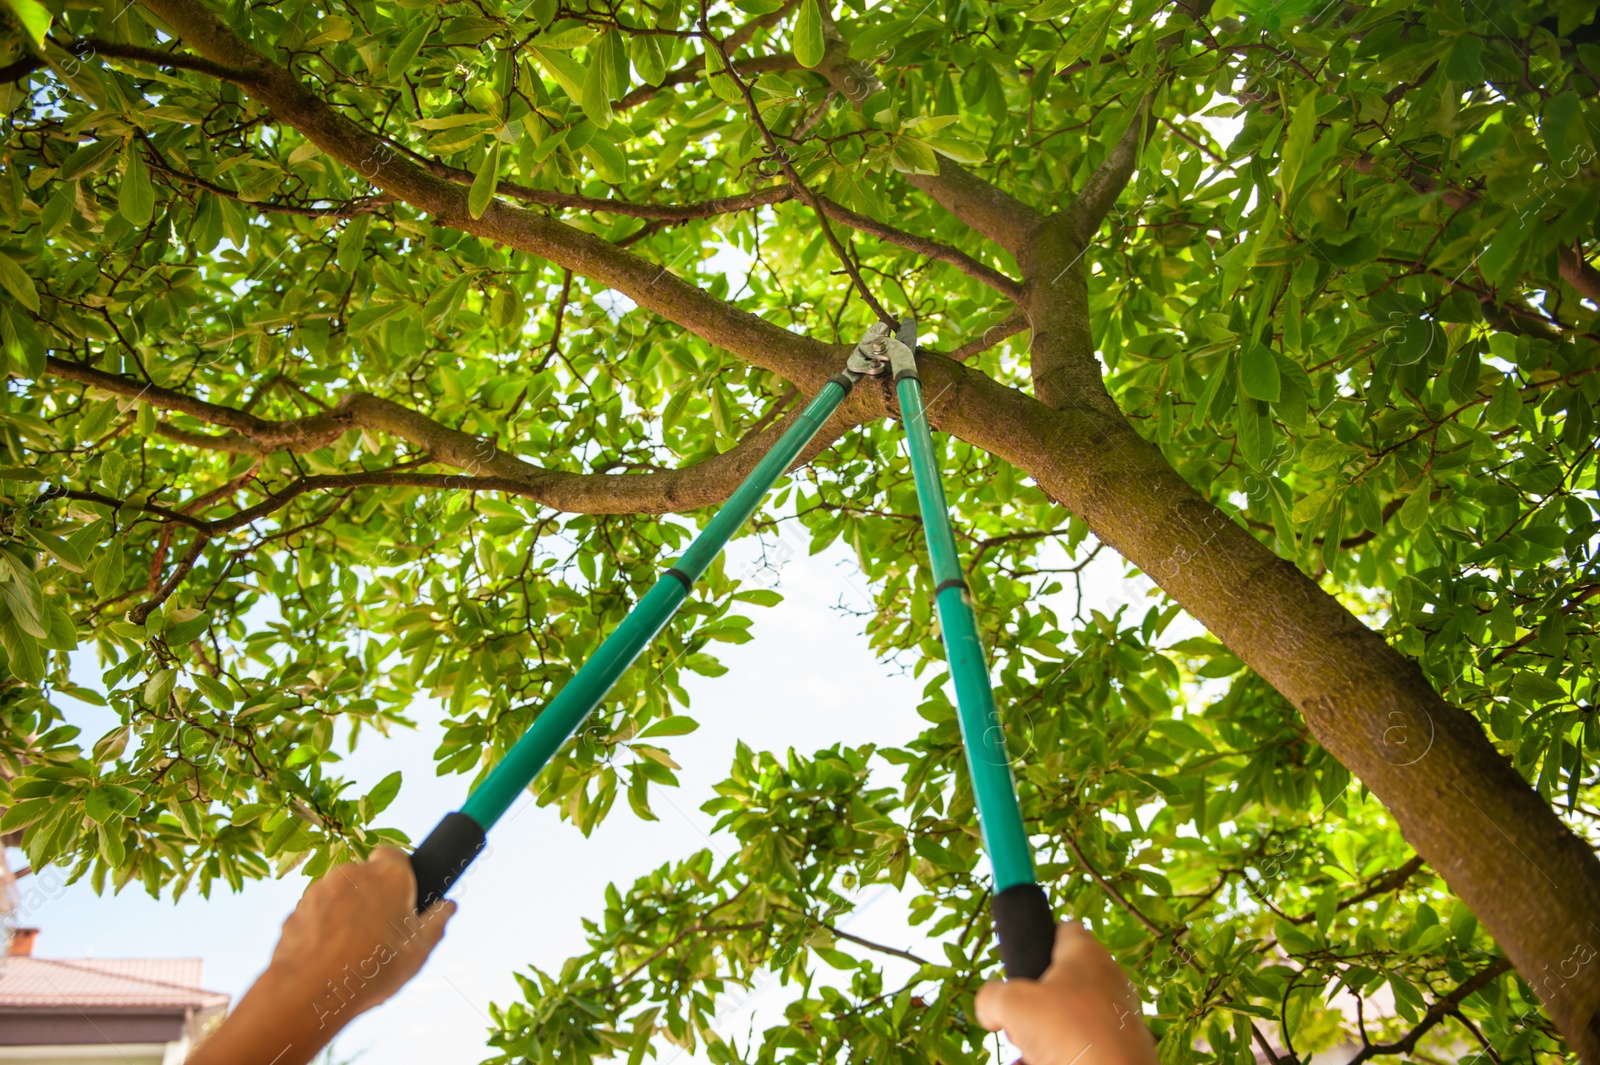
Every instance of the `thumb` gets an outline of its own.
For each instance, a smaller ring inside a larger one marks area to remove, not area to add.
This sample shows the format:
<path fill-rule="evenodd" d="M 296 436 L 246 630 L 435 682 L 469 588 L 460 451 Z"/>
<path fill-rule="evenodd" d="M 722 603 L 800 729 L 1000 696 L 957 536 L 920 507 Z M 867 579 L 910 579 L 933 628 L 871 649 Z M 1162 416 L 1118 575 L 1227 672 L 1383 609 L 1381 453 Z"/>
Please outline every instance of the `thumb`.
<path fill-rule="evenodd" d="M 1016 987 L 1007 981 L 994 980 L 986 983 L 978 991 L 975 1004 L 978 1023 L 988 1031 L 998 1031 L 1006 1026 L 1007 1020 L 1014 1007 Z"/>
<path fill-rule="evenodd" d="M 437 902 L 422 915 L 425 940 L 428 944 L 430 950 L 444 935 L 446 925 L 457 909 L 457 903 L 453 900 L 443 900 Z"/>

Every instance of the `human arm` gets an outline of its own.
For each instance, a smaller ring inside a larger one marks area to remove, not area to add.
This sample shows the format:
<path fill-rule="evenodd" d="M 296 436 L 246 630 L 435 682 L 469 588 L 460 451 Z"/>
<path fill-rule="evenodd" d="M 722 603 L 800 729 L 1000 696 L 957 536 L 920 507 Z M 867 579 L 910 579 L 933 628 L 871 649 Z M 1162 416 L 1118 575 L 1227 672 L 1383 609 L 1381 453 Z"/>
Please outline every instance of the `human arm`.
<path fill-rule="evenodd" d="M 416 887 L 408 856 L 395 848 L 378 848 L 367 861 L 335 867 L 310 886 L 286 922 L 269 965 L 221 1026 L 188 1057 L 186 1065 L 305 1065 L 357 1015 L 389 998 L 417 973 L 442 935 L 456 904 L 444 901 L 420 916 L 414 912 Z"/>
<path fill-rule="evenodd" d="M 1022 1053 L 1027 1065 L 1156 1065 L 1155 1043 L 1141 1015 L 1138 1000 L 1124 973 L 1111 956 L 1079 922 L 1067 922 L 1058 927 L 1050 966 L 1039 980 L 1019 979 L 989 982 L 979 990 L 976 1005 L 979 1023 L 989 1031 L 1005 1030 L 1008 1040 Z"/>

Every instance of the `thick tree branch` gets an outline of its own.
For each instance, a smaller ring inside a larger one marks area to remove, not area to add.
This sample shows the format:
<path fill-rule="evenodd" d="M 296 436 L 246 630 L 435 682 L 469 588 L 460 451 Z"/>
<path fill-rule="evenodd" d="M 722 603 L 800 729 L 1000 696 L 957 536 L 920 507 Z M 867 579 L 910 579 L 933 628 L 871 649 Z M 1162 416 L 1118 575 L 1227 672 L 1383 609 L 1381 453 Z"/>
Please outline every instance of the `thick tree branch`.
<path fill-rule="evenodd" d="M 349 394 L 328 410 L 294 420 L 276 421 L 51 356 L 46 365 L 47 373 L 231 430 L 217 437 L 169 426 L 161 433 L 184 444 L 217 450 L 258 454 L 277 452 L 306 453 L 331 445 L 347 432 L 365 430 L 394 436 L 425 452 L 431 462 L 467 471 L 468 476 L 364 471 L 305 478 L 219 524 L 157 506 L 140 509 L 216 536 L 267 515 L 305 491 L 371 486 L 484 490 L 519 495 L 558 510 L 580 513 L 662 513 L 692 510 L 723 501 L 769 449 L 789 420 L 750 436 L 726 452 L 682 469 L 646 474 L 587 474 L 541 468 L 499 448 L 493 441 L 448 428 L 405 406 L 365 393 Z M 836 414 L 801 455 L 796 465 L 803 465 L 825 449 L 852 423 Z M 121 505 L 119 501 L 97 497 L 96 502 Z"/>
<path fill-rule="evenodd" d="M 146 63 L 173 69 L 193 71 L 223 80 L 234 80 L 240 71 L 223 64 L 189 54 L 108 41 L 91 37 L 76 40 L 60 47 L 81 61 L 96 56 Z"/>
<path fill-rule="evenodd" d="M 43 60 L 35 56 L 28 55 L 0 67 L 0 83 L 9 83 L 18 82 L 29 75 L 48 66 Z"/>
<path fill-rule="evenodd" d="M 1026 246 L 1030 237 L 1044 219 L 1040 213 L 949 159 L 940 159 L 938 175 L 908 174 L 909 183 L 925 192 L 954 216 L 978 232 L 986 236 L 1015 256 Z"/>
<path fill-rule="evenodd" d="M 1152 98 L 1148 94 L 1137 105 L 1126 129 L 1108 154 L 1064 211 L 1070 221 L 1071 235 L 1080 247 L 1089 243 L 1134 173 L 1138 155 L 1147 138 L 1148 111 Z"/>
<path fill-rule="evenodd" d="M 1580 296 L 1600 304 L 1600 273 L 1582 254 L 1581 243 L 1573 246 L 1558 248 L 1558 261 L 1560 275 Z"/>

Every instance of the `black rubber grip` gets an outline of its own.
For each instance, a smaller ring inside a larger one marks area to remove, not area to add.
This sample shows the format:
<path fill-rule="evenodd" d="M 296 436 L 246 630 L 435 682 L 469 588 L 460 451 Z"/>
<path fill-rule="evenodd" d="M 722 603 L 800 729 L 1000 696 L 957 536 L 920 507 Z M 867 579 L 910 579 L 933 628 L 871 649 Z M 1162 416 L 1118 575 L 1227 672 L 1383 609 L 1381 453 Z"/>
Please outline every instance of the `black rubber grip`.
<path fill-rule="evenodd" d="M 446 815 L 410 856 L 417 885 L 417 912 L 423 912 L 442 899 L 450 888 L 462 875 L 484 848 L 486 841 L 485 830 L 472 817 L 460 812 L 453 812 Z"/>
<path fill-rule="evenodd" d="M 844 372 L 828 378 L 831 382 L 839 384 L 845 391 L 847 395 L 852 391 L 856 380 Z"/>
<path fill-rule="evenodd" d="M 950 588 L 960 588 L 967 591 L 967 585 L 963 578 L 952 578 L 941 582 L 937 585 L 933 593 L 935 598 L 943 591 Z"/>
<path fill-rule="evenodd" d="M 1015 885 L 1001 892 L 992 899 L 991 909 L 1007 978 L 1039 979 L 1049 967 L 1053 950 L 1056 925 L 1044 890 L 1035 883 Z"/>
<path fill-rule="evenodd" d="M 664 572 L 662 576 L 669 576 L 674 578 L 682 584 L 686 591 L 692 593 L 693 589 L 693 582 L 685 573 L 675 568 L 670 568 Z"/>
<path fill-rule="evenodd" d="M 907 378 L 920 380 L 919 373 L 915 367 L 898 370 L 895 374 L 893 379 L 895 383 Z"/>

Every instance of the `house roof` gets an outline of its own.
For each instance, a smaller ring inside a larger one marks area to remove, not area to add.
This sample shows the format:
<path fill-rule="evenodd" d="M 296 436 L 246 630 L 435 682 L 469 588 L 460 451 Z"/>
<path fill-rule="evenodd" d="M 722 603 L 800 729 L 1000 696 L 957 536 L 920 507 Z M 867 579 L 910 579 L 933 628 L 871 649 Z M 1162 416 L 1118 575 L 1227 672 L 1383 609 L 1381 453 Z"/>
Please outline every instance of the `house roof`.
<path fill-rule="evenodd" d="M 230 996 L 200 988 L 201 959 L 48 959 L 29 956 L 0 956 L 0 1009 L 125 1008 L 147 1008 L 183 1011 L 225 1006 Z"/>

